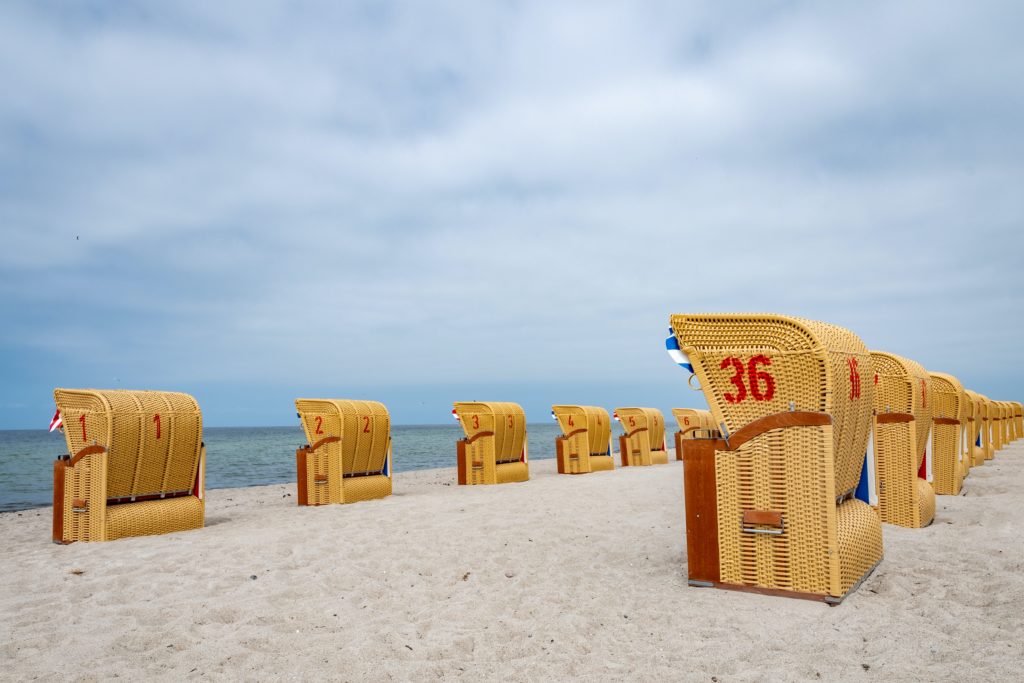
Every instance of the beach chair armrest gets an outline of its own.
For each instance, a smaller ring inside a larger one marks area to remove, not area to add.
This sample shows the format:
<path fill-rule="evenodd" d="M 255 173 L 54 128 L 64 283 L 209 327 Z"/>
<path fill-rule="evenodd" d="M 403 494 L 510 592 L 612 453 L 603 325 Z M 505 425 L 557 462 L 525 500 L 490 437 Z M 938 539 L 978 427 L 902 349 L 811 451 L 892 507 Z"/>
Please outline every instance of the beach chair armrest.
<path fill-rule="evenodd" d="M 726 439 L 727 450 L 734 451 L 753 439 L 769 431 L 777 429 L 793 427 L 823 426 L 832 424 L 832 418 L 828 413 L 793 411 L 788 411 L 769 415 L 758 419 L 744 426 Z"/>

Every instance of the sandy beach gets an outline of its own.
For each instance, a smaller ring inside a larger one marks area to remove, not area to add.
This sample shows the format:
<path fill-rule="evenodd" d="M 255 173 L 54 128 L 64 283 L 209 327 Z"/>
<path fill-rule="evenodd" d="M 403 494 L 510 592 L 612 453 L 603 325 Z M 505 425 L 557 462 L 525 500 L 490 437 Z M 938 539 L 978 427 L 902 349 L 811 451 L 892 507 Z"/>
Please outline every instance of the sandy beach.
<path fill-rule="evenodd" d="M 214 490 L 207 493 L 207 528 L 197 531 L 92 544 L 52 545 L 49 508 L 0 514 L 0 651 L 4 680 L 144 678 L 148 679 L 505 680 L 691 680 L 704 681 L 851 680 L 855 681 L 1020 680 L 1024 651 L 1024 550 L 1020 513 L 1024 484 L 1024 442 L 1016 443 L 970 474 L 962 496 L 938 498 L 936 523 L 923 530 L 884 527 L 885 560 L 860 589 L 837 608 L 814 602 L 687 587 L 681 463 L 576 476 L 556 475 L 553 460 L 533 461 L 528 483 L 486 487 L 456 487 L 454 468 L 397 474 L 392 498 L 344 506 L 297 508 L 294 485 Z"/>

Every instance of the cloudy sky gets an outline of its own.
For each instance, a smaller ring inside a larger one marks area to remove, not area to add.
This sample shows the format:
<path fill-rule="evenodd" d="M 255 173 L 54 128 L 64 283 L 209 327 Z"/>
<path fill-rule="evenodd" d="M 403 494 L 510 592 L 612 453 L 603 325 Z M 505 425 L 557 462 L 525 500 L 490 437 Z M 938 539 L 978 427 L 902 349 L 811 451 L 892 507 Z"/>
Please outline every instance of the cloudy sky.
<path fill-rule="evenodd" d="M 178 389 L 198 396 L 208 425 L 292 425 L 294 396 L 323 396 L 383 399 L 399 424 L 447 421 L 452 400 L 510 400 L 522 402 L 532 421 L 547 420 L 551 402 L 668 407 L 703 403 L 661 347 L 670 312 L 773 311 L 827 320 L 854 329 L 870 347 L 907 355 L 995 398 L 1023 400 L 1024 254 L 1024 5 L 1016 2 L 713 3 L 649 2 L 200 2 L 3 2 L 0 8 L 0 428 L 46 427 L 55 386 Z"/>

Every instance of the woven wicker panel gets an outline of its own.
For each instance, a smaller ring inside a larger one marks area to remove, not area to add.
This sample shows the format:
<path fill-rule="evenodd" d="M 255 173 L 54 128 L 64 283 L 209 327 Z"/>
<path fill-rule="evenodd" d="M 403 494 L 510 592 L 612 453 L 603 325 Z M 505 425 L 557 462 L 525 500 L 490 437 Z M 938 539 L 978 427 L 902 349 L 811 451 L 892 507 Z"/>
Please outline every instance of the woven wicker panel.
<path fill-rule="evenodd" d="M 736 451 L 719 451 L 715 457 L 721 580 L 726 583 L 841 596 L 832 449 L 834 441 L 831 426 L 786 428 L 770 431 L 753 439 Z M 785 530 L 781 535 L 750 534 L 742 531 L 742 515 L 747 509 L 782 512 Z M 803 457 L 791 457 L 797 452 Z"/>
<path fill-rule="evenodd" d="M 195 479 L 202 439 L 202 419 L 198 404 L 190 395 L 176 392 L 55 389 L 55 401 L 63 416 L 65 437 L 71 454 L 95 442 L 108 448 L 107 496 L 114 498 L 176 492 L 190 490 Z"/>
<path fill-rule="evenodd" d="M 964 473 L 966 443 L 964 427 L 967 421 L 967 398 L 961 384 L 954 376 L 942 373 L 930 373 L 932 381 L 933 417 L 957 420 L 960 424 L 933 424 L 932 439 L 933 473 L 933 484 L 935 492 L 942 495 L 957 495 L 961 490 Z"/>
<path fill-rule="evenodd" d="M 871 358 L 875 373 L 875 392 L 874 407 L 877 414 L 890 413 L 900 413 L 913 415 L 916 434 L 915 444 L 919 446 L 921 452 L 917 454 L 919 467 L 925 453 L 925 447 L 931 429 L 932 409 L 933 400 L 930 375 L 921 365 L 910 359 L 884 352 L 872 351 Z"/>
<path fill-rule="evenodd" d="M 507 402 L 460 402 L 454 404 L 455 412 L 469 440 L 484 432 L 492 432 L 493 436 L 479 437 L 467 446 L 467 455 L 471 463 L 480 463 L 478 468 L 475 464 L 468 483 L 504 483 L 497 471 L 504 464 L 523 464 L 524 468 L 512 468 L 518 473 L 529 471 L 521 461 L 526 453 L 526 415 L 518 404 Z M 512 478 L 504 481 L 520 481 L 524 479 Z"/>
<path fill-rule="evenodd" d="M 132 536 L 154 535 L 201 528 L 204 524 L 204 502 L 193 495 L 175 498 L 121 504 L 109 506 L 107 510 L 106 537 L 110 540 Z"/>
<path fill-rule="evenodd" d="M 496 484 L 528 481 L 529 477 L 528 463 L 522 462 L 512 462 L 508 463 L 499 464 L 496 469 Z"/>
<path fill-rule="evenodd" d="M 654 408 L 644 408 L 645 413 L 647 414 L 648 436 L 651 452 L 666 451 L 667 447 L 665 436 L 665 420 L 661 411 Z"/>
<path fill-rule="evenodd" d="M 1015 439 L 1024 438 L 1024 405 L 1018 402 L 1017 401 L 1014 405 Z"/>
<path fill-rule="evenodd" d="M 306 462 L 307 496 L 309 505 L 315 505 L 336 504 L 344 502 L 342 476 L 340 465 L 340 448 L 331 449 L 327 446 L 335 444 L 327 444 L 307 454 Z"/>
<path fill-rule="evenodd" d="M 604 408 L 593 406 L 584 406 L 587 415 L 588 425 L 588 438 L 591 456 L 608 456 L 610 463 L 611 445 L 611 420 L 608 412 Z"/>
<path fill-rule="evenodd" d="M 345 504 L 386 497 L 392 494 L 392 478 L 384 475 L 371 475 L 346 478 L 343 482 L 343 496 Z"/>
<path fill-rule="evenodd" d="M 566 469 L 567 473 L 575 474 L 591 472 L 590 459 L 591 448 L 590 441 L 590 422 L 588 418 L 587 407 L 582 406 L 556 405 L 551 407 L 564 435 L 573 435 L 565 437 Z"/>
<path fill-rule="evenodd" d="M 916 496 L 919 508 L 918 515 L 919 525 L 922 527 L 928 526 L 934 520 L 935 512 L 935 493 L 931 483 L 919 478 L 916 480 L 917 492 Z"/>
<path fill-rule="evenodd" d="M 390 418 L 386 407 L 377 401 L 326 399 L 296 399 L 295 404 L 309 443 L 314 444 L 326 437 L 339 436 L 341 441 L 325 444 L 316 450 L 327 452 L 332 502 L 340 502 L 343 498 L 340 482 L 333 475 L 339 472 L 344 475 L 355 474 L 377 474 L 384 470 L 390 444 Z"/>
<path fill-rule="evenodd" d="M 651 443 L 649 433 L 650 428 L 649 424 L 650 416 L 648 409 L 640 407 L 621 407 L 615 409 L 627 437 L 627 461 L 630 466 L 646 466 L 652 464 L 651 455 Z"/>
<path fill-rule="evenodd" d="M 869 433 L 873 388 L 870 382 L 870 360 L 862 341 L 850 331 L 825 323 L 769 314 L 737 314 L 733 315 L 672 315 L 670 321 L 681 350 L 689 356 L 716 423 L 724 423 L 731 433 L 761 417 L 791 410 L 829 413 L 833 419 L 833 452 L 837 493 L 853 491 L 858 482 Z M 767 381 L 749 376 L 751 368 L 757 373 L 770 374 L 774 386 L 769 392 Z"/>
<path fill-rule="evenodd" d="M 916 456 L 916 427 L 912 421 L 905 423 L 876 424 L 874 441 L 877 473 L 879 481 L 878 512 L 882 522 L 913 528 L 921 527 L 917 477 L 919 463 Z"/>
<path fill-rule="evenodd" d="M 981 445 L 983 452 L 983 459 L 987 461 L 993 458 L 993 449 L 991 427 L 993 410 L 991 401 L 984 395 L 980 395 L 980 423 Z"/>
<path fill-rule="evenodd" d="M 883 553 L 883 545 L 881 524 L 877 513 L 871 506 L 857 499 L 850 499 L 838 506 L 837 515 L 838 548 L 840 571 L 840 595 L 845 594 L 873 567 L 881 560 Z"/>
<path fill-rule="evenodd" d="M 64 473 L 63 538 L 66 542 L 81 541 L 106 541 L 106 515 L 108 454 L 103 452 L 85 456 L 72 468 L 67 468 Z M 86 509 L 76 509 L 74 501 L 87 501 Z"/>
<path fill-rule="evenodd" d="M 615 467 L 613 457 L 608 455 L 591 455 L 590 462 L 591 472 L 614 470 Z"/>

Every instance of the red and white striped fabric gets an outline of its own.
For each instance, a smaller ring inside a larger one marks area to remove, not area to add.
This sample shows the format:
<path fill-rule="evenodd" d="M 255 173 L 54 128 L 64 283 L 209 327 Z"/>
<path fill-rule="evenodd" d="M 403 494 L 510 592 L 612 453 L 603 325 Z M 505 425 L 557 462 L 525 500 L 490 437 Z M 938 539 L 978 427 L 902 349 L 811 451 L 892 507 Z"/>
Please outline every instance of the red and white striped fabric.
<path fill-rule="evenodd" d="M 51 420 L 48 431 L 52 433 L 55 430 L 62 427 L 62 417 L 59 409 L 58 409 Z"/>
<path fill-rule="evenodd" d="M 460 419 L 454 408 L 452 410 L 452 416 L 456 421 L 460 421 Z"/>

